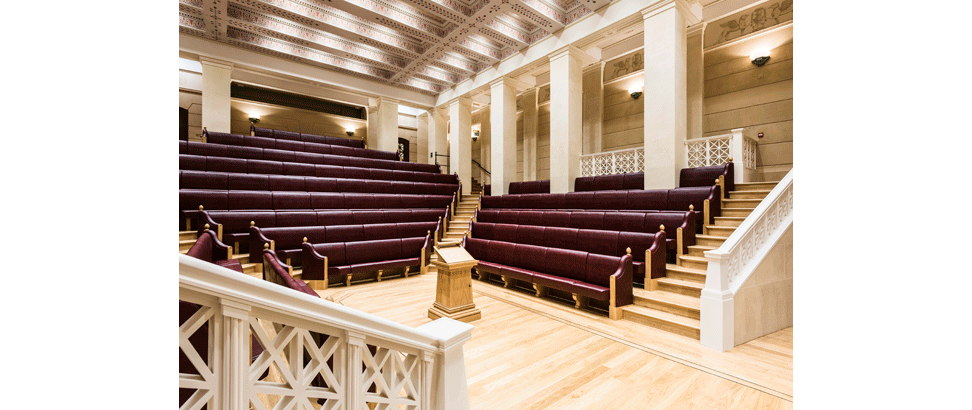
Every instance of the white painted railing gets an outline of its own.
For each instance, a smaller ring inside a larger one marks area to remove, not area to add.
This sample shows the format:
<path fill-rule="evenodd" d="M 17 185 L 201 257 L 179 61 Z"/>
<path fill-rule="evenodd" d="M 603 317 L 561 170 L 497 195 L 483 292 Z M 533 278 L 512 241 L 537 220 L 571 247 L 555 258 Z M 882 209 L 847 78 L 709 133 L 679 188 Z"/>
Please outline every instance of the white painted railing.
<path fill-rule="evenodd" d="M 581 155 L 580 159 L 581 171 L 581 177 L 640 172 L 644 171 L 644 148 L 633 148 L 628 149 Z"/>
<path fill-rule="evenodd" d="M 793 224 L 793 176 L 791 170 L 771 191 L 717 250 L 703 252 L 708 261 L 705 286 L 701 295 L 701 319 L 700 338 L 703 345 L 722 351 L 732 348 L 734 341 L 733 334 L 734 328 L 733 297 L 784 233 Z"/>
<path fill-rule="evenodd" d="M 324 409 L 368 409 L 371 402 L 379 408 L 420 410 L 469 409 L 462 345 L 471 338 L 472 325 L 443 318 L 416 328 L 412 328 L 210 264 L 184 255 L 180 255 L 180 300 L 203 306 L 179 328 L 179 346 L 199 374 L 179 373 L 179 388 L 194 390 L 193 396 L 180 408 L 197 410 L 207 403 L 209 409 L 238 410 L 280 408 L 318 408 L 320 398 Z M 208 327 L 208 353 L 204 359 L 193 347 L 188 338 L 206 323 Z M 251 333 L 266 350 L 251 362 Z"/>
<path fill-rule="evenodd" d="M 758 143 L 751 138 L 742 136 L 743 128 L 732 129 L 730 134 L 719 135 L 705 138 L 693 139 L 685 141 L 686 166 L 690 168 L 720 165 L 727 163 L 732 159 L 735 164 L 734 177 L 736 183 L 751 182 L 751 178 L 756 170 Z"/>

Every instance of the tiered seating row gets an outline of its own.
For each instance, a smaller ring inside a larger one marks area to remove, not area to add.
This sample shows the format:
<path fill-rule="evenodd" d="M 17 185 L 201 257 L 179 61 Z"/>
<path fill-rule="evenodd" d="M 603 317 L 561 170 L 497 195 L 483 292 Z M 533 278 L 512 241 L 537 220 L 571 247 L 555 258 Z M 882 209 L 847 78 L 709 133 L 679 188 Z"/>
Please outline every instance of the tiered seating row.
<path fill-rule="evenodd" d="M 309 142 L 334 145 L 342 145 L 351 147 L 364 148 L 365 144 L 363 140 L 356 140 L 340 137 L 325 136 L 264 128 L 261 128 L 251 125 L 251 134 L 261 137 L 272 138 L 295 141 Z"/>
<path fill-rule="evenodd" d="M 645 283 L 647 272 L 652 280 L 665 276 L 665 242 L 666 235 L 664 231 L 653 234 L 634 232 L 626 232 L 558 227 L 552 227 L 475 222 L 470 224 L 472 238 L 532 245 L 554 249 L 564 249 L 602 255 L 621 257 L 629 250 L 633 257 L 633 280 L 638 283 Z"/>
<path fill-rule="evenodd" d="M 249 244 L 250 260 L 259 260 L 264 244 L 270 244 L 270 249 L 274 250 L 279 257 L 291 260 L 299 259 L 301 252 L 301 244 L 306 241 L 313 244 L 370 241 L 393 239 L 423 237 L 435 233 L 430 238 L 438 237 L 440 230 L 440 221 L 431 222 L 387 223 L 379 224 L 285 227 L 270 228 L 250 227 Z M 288 265 L 293 264 L 288 261 Z"/>
<path fill-rule="evenodd" d="M 443 195 L 421 195 L 312 192 L 266 191 L 233 191 L 180 189 L 180 210 L 195 210 L 202 206 L 207 210 L 313 210 L 336 209 L 387 209 L 414 208 L 444 208 L 453 204 L 455 196 Z"/>
<path fill-rule="evenodd" d="M 315 177 L 218 172 L 214 171 L 179 171 L 181 189 L 251 190 L 268 191 L 344 192 L 452 195 L 458 190 L 458 184 L 441 184 L 418 182 L 339 178 Z"/>
<path fill-rule="evenodd" d="M 264 279 L 266 280 L 315 297 L 320 297 L 318 293 L 302 280 L 295 280 L 293 277 L 293 268 L 280 262 L 273 250 L 268 249 L 264 249 L 262 258 L 264 269 Z"/>
<path fill-rule="evenodd" d="M 408 162 L 325 154 L 266 148 L 242 147 L 227 145 L 194 142 L 180 141 L 180 155 L 188 155 L 272 161 L 356 167 L 419 172 L 434 174 L 439 174 L 438 166 L 433 164 L 423 164 Z"/>
<path fill-rule="evenodd" d="M 685 168 L 680 171 L 679 182 L 679 187 L 702 187 L 712 185 L 719 179 L 719 184 L 722 188 L 722 192 L 728 199 L 728 193 L 735 190 L 733 164 L 732 162 L 717 166 L 690 168 Z"/>
<path fill-rule="evenodd" d="M 584 298 L 608 302 L 611 319 L 620 319 L 619 307 L 633 303 L 632 270 L 632 255 L 618 257 L 595 254 L 586 252 L 474 238 L 464 238 L 462 246 L 479 262 L 475 270 L 483 272 L 502 276 L 508 287 L 512 286 L 512 280 L 522 280 L 533 284 L 539 297 L 545 292 L 543 288 L 551 288 L 572 293 L 579 307 L 583 304 Z"/>
<path fill-rule="evenodd" d="M 448 217 L 447 211 L 442 208 L 437 209 L 398 209 L 376 210 L 335 210 L 313 211 L 206 211 L 200 212 L 198 226 L 209 224 L 219 239 L 231 244 L 243 241 L 249 236 L 249 228 L 254 225 L 262 228 L 285 227 L 374 224 L 412 222 L 424 222 L 441 220 Z"/>
<path fill-rule="evenodd" d="M 704 224 L 714 224 L 714 217 L 720 215 L 721 203 L 719 186 L 713 186 L 654 190 L 644 190 L 577 192 L 554 194 L 526 194 L 482 197 L 481 209 L 571 210 L 586 210 L 603 211 L 638 210 L 688 211 L 691 205 L 696 217 L 696 228 L 698 232 Z"/>
<path fill-rule="evenodd" d="M 635 173 L 617 174 L 575 178 L 574 185 L 574 192 L 600 191 L 609 190 L 640 190 L 644 189 L 644 172 Z M 708 185 L 713 185 L 711 180 Z"/>
<path fill-rule="evenodd" d="M 625 232 L 637 232 L 653 234 L 659 232 L 661 226 L 665 226 L 667 249 L 676 252 L 681 244 L 681 251 L 676 254 L 688 252 L 688 246 L 696 245 L 696 234 L 695 221 L 690 212 L 664 211 L 635 212 L 543 211 L 532 211 L 484 209 L 476 211 L 473 221 L 502 224 L 525 225 Z"/>
<path fill-rule="evenodd" d="M 398 161 L 398 155 L 394 152 L 390 152 L 351 147 L 340 145 L 334 145 L 278 139 L 213 132 L 203 132 L 207 143 L 212 143 L 230 146 L 288 150 L 299 152 L 337 155 L 342 156 L 368 158 L 385 160 Z"/>
<path fill-rule="evenodd" d="M 385 270 L 405 267 L 404 277 L 408 276 L 410 267 L 418 265 L 420 274 L 424 274 L 430 261 L 432 248 L 431 236 L 427 235 L 423 237 L 407 237 L 392 239 L 330 243 L 303 243 L 301 258 L 303 262 L 302 280 L 319 281 L 318 286 L 326 289 L 330 285 L 343 283 L 348 286 L 354 281 L 376 279 L 380 281 Z"/>
<path fill-rule="evenodd" d="M 550 193 L 550 180 L 543 180 L 539 181 L 510 182 L 509 187 L 508 194 L 519 194 L 542 193 Z"/>

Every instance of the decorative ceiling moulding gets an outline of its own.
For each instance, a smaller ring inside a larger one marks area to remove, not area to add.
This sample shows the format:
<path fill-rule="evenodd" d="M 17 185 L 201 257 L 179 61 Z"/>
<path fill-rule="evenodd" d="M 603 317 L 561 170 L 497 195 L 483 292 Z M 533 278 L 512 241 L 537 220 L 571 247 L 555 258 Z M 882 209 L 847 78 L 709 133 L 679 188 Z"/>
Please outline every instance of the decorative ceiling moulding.
<path fill-rule="evenodd" d="M 643 19 L 648 19 L 658 14 L 674 7 L 678 9 L 687 26 L 690 26 L 702 22 L 702 15 L 703 11 L 702 7 L 698 2 L 694 2 L 690 5 L 684 0 L 662 0 L 642 10 Z"/>
<path fill-rule="evenodd" d="M 703 47 L 708 50 L 750 38 L 755 34 L 772 29 L 777 30 L 783 26 L 792 24 L 793 14 L 793 0 L 772 0 L 761 3 L 707 24 L 703 38 Z"/>

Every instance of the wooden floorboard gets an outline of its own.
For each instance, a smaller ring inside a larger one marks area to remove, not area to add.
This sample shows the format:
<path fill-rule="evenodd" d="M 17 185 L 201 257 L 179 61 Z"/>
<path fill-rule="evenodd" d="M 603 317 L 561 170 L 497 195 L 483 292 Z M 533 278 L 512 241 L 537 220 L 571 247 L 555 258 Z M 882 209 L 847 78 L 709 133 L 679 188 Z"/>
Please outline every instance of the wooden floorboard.
<path fill-rule="evenodd" d="M 628 321 L 610 321 L 604 313 L 575 309 L 569 304 L 547 298 L 538 298 L 523 290 L 512 290 L 473 280 L 474 301 L 482 313 L 482 319 L 474 322 L 473 338 L 464 345 L 467 379 L 472 409 L 490 410 L 509 409 L 792 409 L 792 328 L 785 329 L 739 346 L 727 352 L 719 352 L 700 346 L 699 341 Z M 335 288 L 317 292 L 323 297 L 332 296 L 341 304 L 413 327 L 428 323 L 427 311 L 434 300 L 436 275 L 432 274 Z"/>

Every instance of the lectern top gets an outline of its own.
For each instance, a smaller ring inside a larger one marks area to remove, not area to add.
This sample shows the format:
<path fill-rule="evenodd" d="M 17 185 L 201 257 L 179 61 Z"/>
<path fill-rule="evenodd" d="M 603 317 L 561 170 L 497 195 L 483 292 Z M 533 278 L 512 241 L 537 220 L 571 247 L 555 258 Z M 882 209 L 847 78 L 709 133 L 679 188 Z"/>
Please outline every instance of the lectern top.
<path fill-rule="evenodd" d="M 452 247 L 446 247 L 442 248 L 438 247 L 433 248 L 435 252 L 438 256 L 438 259 L 444 263 L 448 264 L 475 261 L 475 259 L 463 248 L 459 246 Z"/>

